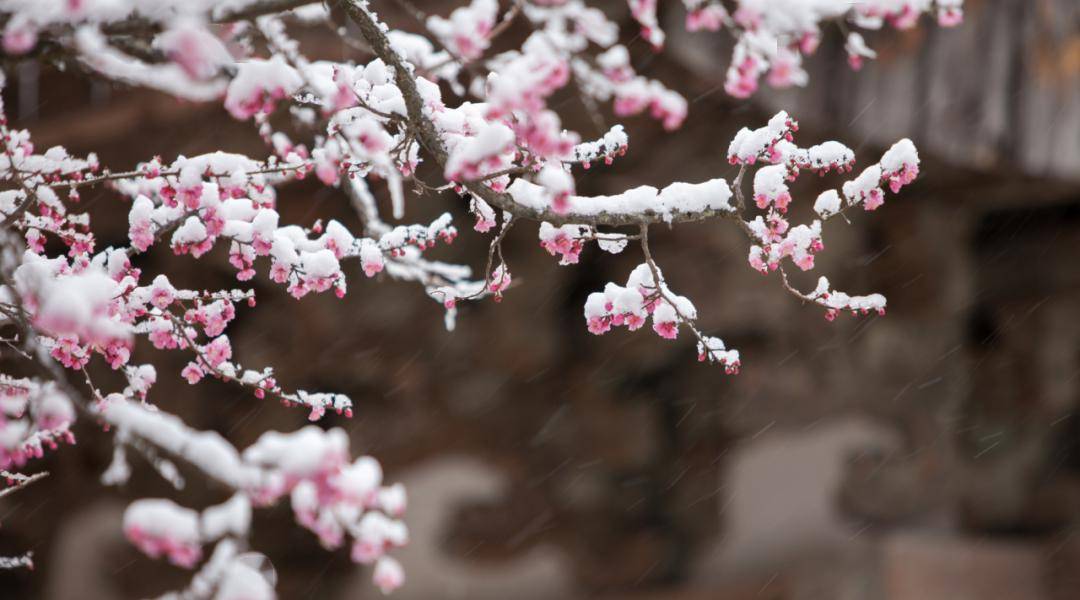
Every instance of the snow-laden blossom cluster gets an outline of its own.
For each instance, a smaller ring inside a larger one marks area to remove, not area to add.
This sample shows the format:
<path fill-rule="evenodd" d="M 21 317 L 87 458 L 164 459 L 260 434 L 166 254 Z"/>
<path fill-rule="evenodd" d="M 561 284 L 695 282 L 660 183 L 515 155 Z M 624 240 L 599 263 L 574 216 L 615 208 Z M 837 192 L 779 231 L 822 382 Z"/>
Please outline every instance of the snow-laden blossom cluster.
<path fill-rule="evenodd" d="M 875 210 L 885 201 L 881 187 L 886 181 L 894 194 L 914 180 L 918 173 L 919 159 L 913 144 L 907 138 L 898 142 L 884 154 L 880 162 L 867 168 L 856 178 L 843 184 L 843 196 L 846 206 L 842 206 L 840 195 L 833 189 L 818 195 L 813 207 L 820 219 L 804 224 L 792 225 L 787 215 L 792 198 L 788 185 L 805 171 L 822 174 L 835 170 L 840 173 L 851 173 L 855 160 L 854 152 L 838 142 L 831 141 L 803 149 L 792 143 L 799 126 L 784 111 L 776 115 L 763 127 L 753 130 L 744 127 L 729 145 L 728 158 L 731 163 L 745 166 L 766 163 L 756 171 L 753 181 L 753 198 L 756 206 L 766 212 L 745 223 L 754 243 L 749 252 L 749 261 L 752 267 L 763 273 L 776 270 L 782 259 L 789 258 L 803 271 L 814 268 L 814 256 L 825 247 L 822 241 L 822 222 L 852 206 L 860 205 L 867 211 Z"/>
<path fill-rule="evenodd" d="M 124 517 L 124 533 L 134 545 L 152 558 L 165 558 L 179 567 L 192 568 L 202 559 L 204 546 L 222 540 L 245 541 L 250 531 L 252 507 L 270 505 L 288 496 L 297 522 L 317 536 L 324 547 L 335 549 L 351 539 L 351 557 L 356 563 L 376 565 L 373 579 L 385 592 L 402 585 L 401 577 L 386 577 L 386 572 L 400 573 L 400 566 L 387 552 L 408 542 L 408 529 L 400 519 L 406 507 L 405 489 L 399 484 L 384 486 L 381 467 L 375 459 L 365 455 L 351 461 L 347 434 L 339 428 L 324 430 L 311 425 L 292 433 L 267 432 L 241 453 L 216 434 L 188 429 L 175 418 L 124 398 L 120 393 L 103 398 L 93 410 L 121 436 L 149 441 L 184 458 L 236 492 L 227 502 L 198 511 L 183 507 L 167 499 L 141 499 L 129 505 Z"/>
<path fill-rule="evenodd" d="M 56 449 L 59 443 L 74 443 L 75 439 L 68 427 L 75 421 L 75 410 L 71 401 L 55 383 L 0 375 L 0 470 L 21 469 L 30 459 L 41 457 L 46 449 Z"/>
<path fill-rule="evenodd" d="M 874 59 L 876 55 L 858 30 L 878 30 L 887 25 L 902 31 L 914 27 L 925 13 L 934 16 L 942 27 L 958 26 L 963 18 L 963 0 L 867 0 L 856 2 L 845 0 L 736 0 L 733 13 L 717 0 L 682 0 L 687 11 L 686 28 L 690 31 L 717 31 L 725 28 L 736 38 L 725 81 L 725 91 L 734 97 L 747 98 L 757 91 L 763 76 L 771 87 L 806 86 L 809 74 L 803 69 L 804 58 L 814 53 L 831 23 L 838 24 L 837 30 L 846 35 L 845 48 L 851 68 L 859 70 L 865 59 Z M 655 33 L 655 8 L 646 8 L 653 3 L 627 0 L 642 26 L 642 36 L 649 40 L 663 40 L 663 33 Z"/>
<path fill-rule="evenodd" d="M 883 315 L 885 313 L 886 301 L 885 297 L 880 294 L 872 294 L 864 296 L 850 296 L 845 293 L 831 289 L 828 279 L 824 276 L 819 278 L 817 285 L 814 291 L 806 296 L 811 299 L 818 302 L 827 307 L 826 318 L 831 321 L 842 311 L 849 311 L 854 315 L 876 312 Z"/>
<path fill-rule="evenodd" d="M 794 144 L 797 122 L 782 112 L 760 128 L 739 131 L 726 154 L 735 178 L 641 186 L 604 196 L 579 195 L 577 177 L 630 151 L 626 129 L 604 119 L 647 114 L 668 131 L 680 127 L 689 116 L 689 102 L 663 83 L 639 74 L 614 22 L 584 0 L 472 0 L 439 7 L 439 14 L 413 14 L 416 33 L 388 27 L 377 14 L 382 1 L 344 0 L 332 16 L 326 6 L 265 0 L 84 0 L 76 2 L 10 1 L 0 4 L 4 54 L 32 61 L 40 48 L 64 67 L 194 102 L 208 102 L 254 129 L 266 148 L 255 157 L 219 151 L 191 156 L 156 156 L 151 147 L 131 171 L 112 170 L 94 155 L 74 156 L 62 147 L 36 148 L 29 131 L 13 126 L 0 108 L 0 346 L 39 375 L 31 378 L 0 374 L 0 472 L 9 484 L 3 495 L 45 476 L 20 473 L 47 449 L 74 442 L 69 426 L 81 412 L 112 436 L 115 454 L 101 482 L 120 484 L 131 474 L 127 453 L 138 452 L 170 485 L 181 488 L 179 460 L 230 490 L 231 497 L 210 508 L 185 507 L 165 498 L 134 500 L 124 516 L 124 533 L 141 552 L 195 572 L 183 597 L 273 598 L 276 575 L 269 558 L 250 550 L 252 510 L 288 499 L 296 522 L 330 550 L 348 546 L 353 562 L 370 566 L 373 583 L 386 593 L 404 584 L 404 572 L 390 552 L 407 542 L 404 488 L 386 484 L 376 458 L 351 455 L 348 435 L 338 426 L 266 433 L 242 452 L 217 433 L 194 430 L 153 404 L 158 370 L 141 360 L 141 347 L 180 353 L 186 362 L 179 376 L 193 386 L 209 378 L 246 389 L 253 403 L 269 398 L 304 410 L 311 421 L 346 419 L 365 407 L 342 393 L 290 390 L 270 366 L 246 367 L 229 331 L 238 314 L 258 307 L 253 289 L 180 284 L 166 272 L 142 272 L 139 255 L 170 251 L 183 261 L 228 261 L 241 287 L 260 277 L 297 300 L 328 291 L 340 297 L 385 278 L 419 284 L 452 331 L 460 308 L 470 301 L 501 300 L 529 278 L 514 276 L 501 244 L 519 221 L 534 221 L 540 246 L 563 265 L 576 265 L 591 242 L 613 255 L 639 245 L 643 261 L 622 284 L 609 283 L 584 303 L 585 326 L 592 334 L 648 328 L 664 339 L 693 336 L 698 359 L 737 373 L 741 355 L 707 332 L 693 301 L 670 290 L 649 242 L 650 227 L 711 219 L 731 222 L 748 238 L 750 267 L 766 274 L 778 272 L 784 291 L 824 308 L 830 320 L 840 313 L 885 312 L 881 295 L 853 296 L 833 289 L 824 276 L 812 293 L 799 292 L 788 279 L 786 261 L 812 271 L 829 219 L 857 207 L 872 211 L 919 175 L 919 157 L 911 141 L 902 140 L 853 178 L 816 196 L 811 221 L 796 224 L 791 182 L 806 172 L 847 176 L 856 167 L 854 151 L 835 141 L 803 148 Z M 962 0 L 819 0 L 738 0 L 732 13 L 716 0 L 684 0 L 688 30 L 728 30 L 737 40 L 725 87 L 733 96 L 750 96 L 763 75 L 775 86 L 807 83 L 801 64 L 831 21 L 843 24 L 852 65 L 874 54 L 856 29 L 907 28 L 928 12 L 948 26 L 960 22 Z M 354 214 L 333 219 L 317 214 L 290 224 L 279 210 L 279 188 L 307 177 L 330 189 Z M 86 189 L 104 190 L 128 236 L 119 246 L 101 247 L 80 197 Z M 457 212 L 490 239 L 486 255 L 471 265 L 443 262 L 437 255 L 458 236 Z M 340 17 L 353 26 L 332 28 L 349 46 L 333 58 L 308 58 L 293 29 L 325 26 Z M 661 23 L 666 4 L 653 0 L 629 0 L 628 8 L 644 39 L 658 51 L 666 39 Z M 427 204 L 443 196 L 449 210 L 428 223 L 406 220 L 410 190 Z M 560 109 L 569 102 L 588 113 L 596 128 L 589 135 L 566 128 Z M 122 375 L 122 389 L 100 389 L 89 373 L 94 360 Z M 511 48 L 495 39 L 515 25 L 522 25 L 521 43 Z M 30 565 L 28 555 L 0 559 L 0 569 Z M 374 190 L 386 189 L 389 217 Z"/>
<path fill-rule="evenodd" d="M 379 464 L 369 456 L 349 464 L 348 441 L 341 430 L 304 429 L 294 434 L 265 437 L 241 457 L 224 439 L 191 430 L 146 404 L 158 374 L 152 365 L 131 364 L 133 347 L 140 337 L 156 348 L 187 352 L 191 359 L 180 375 L 192 384 L 210 376 L 246 387 L 257 400 L 270 395 L 287 405 L 303 405 L 315 421 L 330 410 L 349 418 L 354 403 L 344 394 L 284 390 L 270 368 L 246 369 L 237 362 L 227 330 L 240 306 L 255 307 L 251 290 L 194 290 L 175 286 L 165 274 L 148 275 L 132 265 L 131 257 L 163 244 L 176 253 L 201 258 L 219 242 L 226 242 L 239 281 L 252 279 L 258 257 L 268 258 L 267 277 L 285 285 L 294 297 L 332 289 L 343 296 L 346 277 L 340 261 L 356 258 L 359 272 L 371 277 L 398 263 L 412 270 L 397 277 L 454 286 L 468 276 L 418 259 L 440 240 L 450 242 L 457 235 L 448 214 L 429 225 L 384 226 L 376 219 L 368 224 L 374 237 L 353 234 L 337 220 L 305 227 L 279 225 L 274 186 L 307 175 L 318 167 L 303 147 L 289 145 L 272 135 L 274 156 L 263 161 L 221 152 L 164 162 L 155 157 L 126 174 L 103 171 L 93 156 L 77 159 L 58 147 L 39 153 L 26 130 L 12 129 L 1 119 L 0 175 L 11 186 L 0 198 L 3 221 L 0 302 L 2 325 L 18 332 L 7 344 L 27 358 L 80 373 L 96 355 L 125 376 L 128 386 L 108 395 L 87 382 L 94 404 L 88 404 L 60 370 L 51 382 L 0 375 L 0 469 L 20 469 L 60 443 L 75 443 L 70 428 L 80 401 L 114 433 L 117 452 L 102 481 L 115 484 L 128 477 L 126 450 L 142 451 L 145 442 L 197 465 L 210 477 L 227 482 L 238 491 L 232 502 L 197 513 L 164 499 L 136 501 L 126 515 L 124 529 L 131 542 L 150 556 L 166 558 L 175 565 L 192 569 L 203 559 L 203 546 L 225 538 L 246 546 L 251 505 L 262 506 L 291 495 L 298 523 L 316 533 L 327 547 L 351 538 L 357 563 L 374 563 L 374 581 L 387 592 L 403 582 L 400 565 L 384 553 L 408 541 L 406 529 L 399 520 L 406 502 L 401 486 L 382 486 Z M 106 184 L 131 201 L 127 213 L 130 247 L 98 249 L 87 215 L 77 210 L 82 187 Z M 209 572 L 205 566 L 197 582 L 217 590 L 217 597 L 273 597 L 273 584 L 251 577 L 252 571 L 236 561 Z M 146 457 L 171 484 L 184 485 L 170 459 L 153 454 Z M 353 164 L 338 169 L 342 178 L 370 168 Z M 307 467 L 295 463 L 295 454 L 308 454 L 318 462 Z M 30 563 L 18 557 L 6 559 L 12 567 Z M 9 473 L 16 486 L 27 476 Z"/>
<path fill-rule="evenodd" d="M 553 256 L 560 255 L 560 265 L 577 264 L 586 243 L 594 240 L 602 250 L 613 254 L 617 254 L 623 251 L 631 238 L 625 234 L 598 231 L 595 227 L 570 224 L 556 227 L 546 222 L 540 224 L 539 232 L 540 246 Z"/>
<path fill-rule="evenodd" d="M 179 597 L 212 597 L 223 600 L 271 600 L 276 597 L 273 586 L 276 582 L 276 572 L 265 556 L 255 552 L 241 552 L 242 546 L 231 539 L 225 539 L 215 545 L 213 553 L 198 572 L 194 576 L 190 585 Z"/>
<path fill-rule="evenodd" d="M 538 41 L 534 46 L 535 50 L 548 54 L 569 68 L 577 85 L 589 102 L 612 102 L 616 116 L 630 116 L 646 110 L 668 130 L 678 128 L 686 117 L 687 103 L 683 97 L 657 81 L 638 75 L 630 63 L 629 53 L 625 46 L 618 44 L 618 28 L 597 8 L 588 6 L 580 0 L 568 0 L 560 2 L 525 3 L 524 15 L 537 30 L 533 35 Z M 631 1 L 635 17 L 655 23 L 655 0 Z M 650 28 L 653 35 L 647 38 L 651 42 L 662 40 L 663 33 L 657 25 Z M 594 55 L 588 52 L 591 45 L 601 50 Z M 496 67 L 501 57 L 494 57 L 492 62 Z"/>
<path fill-rule="evenodd" d="M 793 145 L 793 135 L 799 126 L 782 111 L 772 118 L 766 126 L 755 130 L 742 129 L 729 146 L 728 157 L 733 164 L 751 165 L 761 160 L 769 165 L 758 168 L 753 183 L 755 206 L 767 212 L 744 224 L 754 244 L 750 247 L 749 264 L 764 274 L 781 269 L 781 260 L 788 258 L 803 271 L 814 269 L 814 255 L 823 250 L 822 229 L 824 222 L 852 207 L 859 206 L 871 212 L 884 204 L 884 194 L 880 186 L 887 184 L 894 194 L 914 180 L 919 171 L 919 157 L 913 144 L 907 139 L 900 140 L 883 155 L 880 161 L 864 169 L 860 175 L 842 185 L 842 192 L 827 190 L 819 194 L 812 207 L 818 218 L 807 224 L 792 225 L 787 217 L 788 205 L 793 201 L 788 186 L 805 169 L 820 173 L 835 170 L 843 174 L 853 171 L 854 153 L 835 141 L 803 149 Z M 809 294 L 800 293 L 790 286 L 786 273 L 782 273 L 784 286 L 796 296 L 826 307 L 826 316 L 830 321 L 842 310 L 849 310 L 854 314 L 872 311 L 884 314 L 885 299 L 882 295 L 852 296 L 829 289 L 827 278 L 821 277 L 815 291 Z"/>
<path fill-rule="evenodd" d="M 812 206 L 817 217 L 808 223 L 792 224 L 789 210 L 794 201 L 789 185 L 803 173 L 851 173 L 855 163 L 854 152 L 839 142 L 829 141 L 803 149 L 793 142 L 799 124 L 785 112 L 779 112 L 761 128 L 740 130 L 728 146 L 728 162 L 741 168 L 734 184 L 734 194 L 726 181 L 718 180 L 697 187 L 679 183 L 678 208 L 663 208 L 670 186 L 658 194 L 652 189 L 653 196 L 635 206 L 638 190 L 631 190 L 618 197 L 572 198 L 571 207 L 584 218 L 595 213 L 620 214 L 625 212 L 654 213 L 669 223 L 673 216 L 716 210 L 719 216 L 735 220 L 751 242 L 748 259 L 750 267 L 766 275 L 779 270 L 784 289 L 804 302 L 811 302 L 826 309 L 825 316 L 830 321 L 845 309 L 853 314 L 884 313 L 886 301 L 882 295 L 852 296 L 829 288 L 827 279 L 822 277 L 816 290 L 806 295 L 793 287 L 783 266 L 785 258 L 805 272 L 815 268 L 815 255 L 824 250 L 823 227 L 825 222 L 855 205 L 872 212 L 883 203 L 883 184 L 895 193 L 916 178 L 920 160 L 912 142 L 903 139 L 854 179 L 843 184 L 841 190 L 822 191 Z M 648 246 L 648 227 L 642 226 L 637 236 L 601 231 L 591 225 L 568 224 L 557 227 L 546 222 L 540 226 L 540 245 L 564 265 L 577 263 L 587 242 L 595 241 L 606 250 L 620 252 L 632 238 L 640 241 L 647 262 L 634 269 L 625 285 L 608 282 L 603 291 L 590 294 L 583 310 L 588 330 L 597 336 L 624 325 L 630 332 L 642 328 L 650 318 L 653 330 L 663 338 L 676 339 L 680 326 L 689 329 L 697 339 L 698 359 L 722 364 L 728 373 L 737 373 L 740 363 L 738 351 L 728 349 L 720 338 L 704 335 L 698 323 L 698 313 L 691 301 L 670 291 Z M 510 190 L 517 202 L 527 206 L 531 199 L 518 186 L 531 185 L 515 182 Z M 751 205 L 743 191 L 743 178 L 753 167 Z M 703 205 L 694 199 L 700 194 L 721 203 Z M 761 211 L 751 217 L 751 206 Z"/>
<path fill-rule="evenodd" d="M 228 241 L 230 262 L 237 270 L 237 278 L 244 282 L 255 276 L 254 262 L 261 257 L 269 258 L 269 275 L 273 281 L 286 285 L 290 294 L 298 299 L 311 292 L 322 292 L 332 289 L 339 298 L 346 293 L 346 281 L 341 264 L 342 260 L 357 258 L 369 278 L 383 270 L 386 256 L 403 254 L 408 246 L 428 250 L 439 241 L 450 242 L 458 235 L 447 214 L 428 225 L 399 226 L 375 238 L 354 236 L 344 225 L 334 220 L 306 229 L 295 225 L 281 226 L 279 214 L 274 209 L 274 197 L 262 176 L 249 174 L 286 169 L 302 173 L 311 165 L 277 167 L 258 164 L 242 156 L 217 153 L 191 158 L 180 158 L 164 172 L 158 165 L 142 166 L 147 175 L 140 180 L 119 186 L 120 190 L 135 198 L 129 216 L 131 243 L 136 250 L 146 251 L 156 236 L 171 229 L 170 244 L 176 254 L 190 254 L 196 258 L 207 252 L 220 240 Z"/>
<path fill-rule="evenodd" d="M 651 318 L 652 330 L 663 339 L 676 339 L 681 325 L 689 328 L 698 336 L 699 360 L 721 363 L 729 374 L 738 372 L 740 364 L 738 351 L 726 349 L 718 338 L 706 338 L 698 332 L 694 323 L 697 318 L 697 310 L 688 298 L 672 293 L 655 264 L 641 264 L 631 272 L 624 287 L 608 282 L 603 291 L 590 294 L 586 301 L 584 311 L 589 331 L 600 336 L 614 327 L 624 326 L 631 331 L 639 329 Z"/>
<path fill-rule="evenodd" d="M 467 60 L 473 60 L 479 58 L 489 45 L 489 38 L 494 28 L 498 10 L 498 2 L 494 0 L 472 0 L 471 4 L 454 9 L 448 17 L 432 16 L 427 19 L 427 29 L 448 49 L 458 57 Z"/>

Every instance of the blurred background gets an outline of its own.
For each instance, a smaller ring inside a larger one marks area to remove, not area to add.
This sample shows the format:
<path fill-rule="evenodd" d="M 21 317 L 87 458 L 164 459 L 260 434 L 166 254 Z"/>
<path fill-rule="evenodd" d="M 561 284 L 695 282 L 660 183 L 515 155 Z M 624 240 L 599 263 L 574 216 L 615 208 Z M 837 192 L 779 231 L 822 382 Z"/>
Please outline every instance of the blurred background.
<path fill-rule="evenodd" d="M 696 362 L 692 340 L 663 341 L 648 333 L 587 334 L 581 311 L 586 294 L 625 276 L 641 259 L 633 248 L 616 257 L 588 248 L 579 266 L 561 267 L 539 247 L 533 227 L 514 228 L 505 249 L 518 286 L 501 302 L 464 306 L 452 334 L 443 328 L 443 310 L 413 285 L 354 277 L 344 301 L 325 295 L 296 301 L 265 279 L 255 279 L 259 307 L 241 310 L 230 329 L 237 358 L 247 366 L 274 365 L 286 387 L 346 392 L 358 406 L 353 420 L 331 415 L 321 423 L 348 429 L 355 453 L 372 453 L 409 492 L 410 545 L 398 553 L 409 579 L 396 598 L 951 599 L 1063 599 L 1080 597 L 1080 451 L 1080 123 L 1080 5 L 1074 0 L 970 0 L 960 29 L 922 28 L 867 36 L 880 58 L 851 73 L 836 28 L 808 64 L 810 86 L 734 102 L 721 90 L 731 39 L 683 32 L 681 2 L 661 2 L 670 44 L 657 56 L 638 38 L 623 1 L 592 2 L 620 20 L 637 69 L 684 94 L 691 106 L 685 126 L 669 136 L 647 117 L 625 120 L 632 141 L 627 156 L 578 180 L 581 193 L 612 193 L 637 185 L 735 176 L 724 155 L 732 134 L 784 108 L 800 121 L 803 146 L 834 138 L 856 149 L 860 170 L 899 137 L 913 138 L 923 158 L 922 177 L 879 210 L 829 224 L 815 274 L 795 283 L 808 290 L 819 273 L 851 293 L 881 292 L 889 298 L 889 315 L 826 321 L 819 309 L 803 306 L 746 265 L 746 240 L 726 222 L 699 223 L 656 232 L 652 248 L 673 289 L 695 300 L 703 327 L 742 352 L 744 367 L 737 377 Z M 177 494 L 135 455 L 133 480 L 117 489 L 98 482 L 111 456 L 111 439 L 92 423 L 77 424 L 78 442 L 35 464 L 53 475 L 0 503 L 0 554 L 35 553 L 36 571 L 0 572 L 0 598 L 137 598 L 182 588 L 191 574 L 140 555 L 121 535 L 121 511 L 134 497 L 167 495 L 192 508 L 222 501 L 226 493 L 194 478 Z M 189 104 L 30 62 L 8 62 L 5 100 L 16 127 L 29 127 L 39 148 L 61 143 L 77 154 L 94 151 L 116 171 L 156 154 L 166 159 L 221 149 L 262 157 L 266 152 L 251 124 L 232 121 L 220 106 Z M 132 362 L 155 362 L 160 378 L 150 398 L 194 427 L 219 431 L 242 449 L 267 429 L 294 430 L 307 416 L 211 380 L 190 387 L 178 375 L 185 357 L 142 344 Z M 326 553 L 284 505 L 258 512 L 253 545 L 276 565 L 282 598 L 367 598 L 381 595 L 343 551 Z M 300 181 L 280 189 L 282 220 L 307 225 L 322 216 L 357 224 L 342 193 Z M 167 271 L 177 285 L 234 281 L 221 248 L 199 262 L 158 248 L 135 262 L 147 273 Z M 107 189 L 82 194 L 102 246 L 124 243 L 126 203 Z M 470 230 L 471 219 L 455 208 L 462 236 L 439 256 L 481 266 L 488 239 Z M 368 59 L 320 29 L 302 37 L 314 55 Z M 405 221 L 421 221 L 461 203 L 449 197 L 411 198 Z M 568 125 L 590 138 L 596 131 L 575 96 L 555 99 Z M 795 209 L 841 178 L 800 179 Z M 388 6 L 380 12 L 394 25 L 415 30 L 415 22 Z M 424 11 L 447 13 L 451 2 L 417 2 Z M 106 390 L 115 380 L 104 370 L 95 375 Z M 524 28 L 502 42 L 521 42 Z"/>

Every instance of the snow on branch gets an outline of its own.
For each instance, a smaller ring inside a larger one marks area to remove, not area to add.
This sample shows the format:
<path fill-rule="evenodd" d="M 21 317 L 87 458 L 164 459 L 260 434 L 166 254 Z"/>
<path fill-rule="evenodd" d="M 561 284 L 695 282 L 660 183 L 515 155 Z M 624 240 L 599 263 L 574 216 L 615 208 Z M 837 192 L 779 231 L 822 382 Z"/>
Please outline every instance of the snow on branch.
<path fill-rule="evenodd" d="M 20 556 L 0 556 L 0 570 L 7 570 L 25 568 L 34 569 L 33 552 L 28 552 Z"/>

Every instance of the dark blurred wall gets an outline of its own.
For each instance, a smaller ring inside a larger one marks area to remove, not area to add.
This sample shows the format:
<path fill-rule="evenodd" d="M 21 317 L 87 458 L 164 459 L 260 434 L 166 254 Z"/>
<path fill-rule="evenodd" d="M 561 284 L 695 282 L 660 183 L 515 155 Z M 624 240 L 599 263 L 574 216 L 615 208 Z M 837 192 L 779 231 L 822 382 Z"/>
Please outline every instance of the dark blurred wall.
<path fill-rule="evenodd" d="M 889 296 L 889 315 L 828 322 L 745 265 L 746 240 L 726 223 L 701 223 L 657 233 L 653 249 L 673 289 L 695 300 L 704 327 L 743 352 L 743 372 L 733 377 L 695 361 L 692 340 L 664 341 L 646 332 L 589 336 L 581 313 L 585 295 L 621 279 L 641 260 L 632 247 L 618 257 L 587 249 L 579 266 L 563 267 L 540 249 L 532 227 L 514 228 L 506 250 L 518 286 L 501 302 L 465 306 L 453 334 L 442 329 L 442 309 L 413 285 L 354 277 L 347 297 L 291 299 L 277 286 L 256 278 L 259 307 L 242 311 L 230 329 L 238 359 L 251 367 L 273 364 L 288 387 L 341 391 L 357 402 L 356 418 L 327 417 L 350 431 L 355 449 L 378 456 L 392 478 L 405 477 L 439 516 L 414 527 L 415 563 L 405 562 L 418 588 L 456 568 L 454 596 L 502 598 L 529 565 L 545 565 L 519 595 L 642 595 L 714 598 L 938 598 L 912 582 L 945 580 L 954 599 L 971 597 L 965 585 L 987 585 L 979 599 L 1021 597 L 1037 587 L 1049 598 L 1075 598 L 1080 545 L 1071 536 L 1080 494 L 1075 413 L 1080 370 L 1080 209 L 1076 7 L 1069 0 L 973 2 L 964 28 L 877 35 L 881 60 L 849 76 L 830 32 L 804 92 L 765 95 L 754 103 L 733 102 L 718 89 L 729 55 L 703 35 L 675 36 L 668 53 L 653 58 L 639 40 L 631 44 L 636 63 L 692 100 L 687 126 L 670 136 L 645 119 L 629 120 L 630 152 L 613 166 L 595 168 L 579 187 L 587 194 L 734 174 L 724 157 L 731 134 L 783 107 L 801 120 L 803 144 L 837 139 L 855 148 L 865 166 L 897 137 L 912 136 L 924 158 L 922 178 L 878 211 L 828 226 L 818 270 L 843 290 Z M 120 510 L 135 496 L 173 494 L 134 456 L 135 478 L 120 490 L 97 483 L 110 455 L 109 438 L 88 422 L 78 424 L 79 444 L 42 461 L 54 475 L 3 506 L 0 554 L 33 547 L 39 567 L 35 572 L 0 574 L 0 588 L 18 597 L 137 597 L 184 585 L 186 574 L 139 556 L 119 535 Z M 9 89 L 16 125 L 31 127 L 37 143 L 99 153 L 103 163 L 120 170 L 158 153 L 165 158 L 223 148 L 256 156 L 266 153 L 250 125 L 233 121 L 219 108 L 178 103 L 144 91 L 89 84 L 75 74 L 36 73 L 37 103 L 24 90 L 30 70 Z M 155 361 L 160 376 L 151 398 L 195 427 L 214 429 L 243 448 L 266 429 L 296 429 L 306 416 L 212 381 L 190 387 L 178 377 L 183 357 L 139 346 L 133 361 Z M 282 597 L 375 597 L 343 553 L 328 554 L 279 507 L 262 514 L 254 545 L 278 566 Z M 317 215 L 356 223 L 342 194 L 302 181 L 280 191 L 284 220 L 308 225 Z M 181 282 L 210 277 L 226 285 L 234 273 L 219 250 L 197 262 L 159 248 L 137 261 L 145 272 L 175 272 Z M 123 202 L 107 190 L 83 195 L 103 245 L 122 242 L 127 226 Z M 461 238 L 440 255 L 479 266 L 487 242 L 460 217 Z M 406 222 L 420 221 L 456 203 L 448 198 L 409 198 Z M 221 499 L 222 492 L 193 482 L 178 500 L 197 507 Z M 797 198 L 811 198 L 841 178 L 800 182 Z M 592 132 L 580 111 L 570 110 L 569 126 Z M 751 553 L 765 535 L 776 543 Z M 483 586 L 501 575 L 503 588 Z"/>

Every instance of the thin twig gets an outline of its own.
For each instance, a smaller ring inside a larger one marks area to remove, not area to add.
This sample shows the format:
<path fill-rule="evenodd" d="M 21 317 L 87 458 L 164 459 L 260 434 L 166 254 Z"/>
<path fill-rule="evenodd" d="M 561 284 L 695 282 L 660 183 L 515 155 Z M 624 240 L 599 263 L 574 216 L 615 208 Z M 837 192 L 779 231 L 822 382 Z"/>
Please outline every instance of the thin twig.
<path fill-rule="evenodd" d="M 661 273 L 652 256 L 649 246 L 647 225 L 640 225 L 640 241 L 643 255 L 652 275 L 657 294 L 674 310 L 680 321 L 688 327 L 699 341 L 702 348 L 712 361 L 724 363 L 722 357 L 718 356 L 706 341 L 705 337 L 699 330 L 694 319 L 683 313 L 679 306 L 669 294 Z"/>
<path fill-rule="evenodd" d="M 2 470 L 0 470 L 0 476 L 5 477 L 14 481 L 14 483 L 5 489 L 0 490 L 0 498 L 4 497 L 28 486 L 47 477 L 50 473 L 47 471 L 42 471 L 28 476 L 18 473 L 14 473 Z"/>

